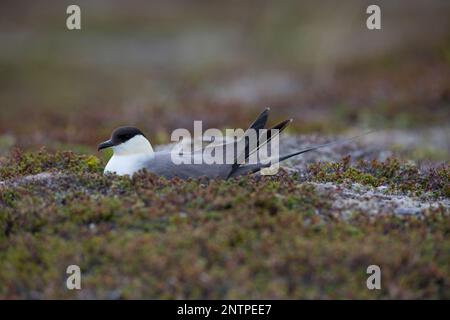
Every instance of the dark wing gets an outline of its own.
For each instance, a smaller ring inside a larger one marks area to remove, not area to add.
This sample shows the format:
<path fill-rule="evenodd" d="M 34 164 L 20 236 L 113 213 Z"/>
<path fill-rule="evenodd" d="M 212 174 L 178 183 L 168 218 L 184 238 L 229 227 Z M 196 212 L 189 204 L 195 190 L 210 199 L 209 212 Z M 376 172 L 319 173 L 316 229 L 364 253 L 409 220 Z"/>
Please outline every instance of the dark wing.
<path fill-rule="evenodd" d="M 248 142 L 246 141 L 245 149 L 236 159 L 233 165 L 228 177 L 233 176 L 235 172 L 239 167 L 243 165 L 248 158 L 262 147 L 270 143 L 272 139 L 280 134 L 292 121 L 292 119 L 288 119 L 274 126 L 267 131 L 267 135 L 260 140 L 259 134 L 260 133 L 256 132 L 257 136 L 257 144 L 250 146 Z M 276 133 L 272 135 L 274 129 Z"/>
<path fill-rule="evenodd" d="M 183 155 L 183 157 L 189 158 L 187 163 L 177 164 L 176 165 L 172 159 L 170 151 L 159 152 L 155 153 L 155 158 L 145 164 L 145 168 L 149 171 L 167 178 L 171 178 L 177 176 L 183 179 L 192 178 L 196 178 L 204 176 L 211 178 L 227 178 L 232 170 L 232 164 L 206 164 L 201 161 L 197 164 L 192 160 L 196 157 L 201 157 L 203 152 L 207 151 L 211 152 L 210 148 L 217 149 L 222 148 L 224 156 L 226 154 L 227 146 L 231 143 L 235 144 L 234 149 L 236 149 L 236 145 L 238 142 L 234 141 L 232 142 L 226 143 L 204 148 L 201 153 L 197 152 Z M 244 134 L 245 135 L 251 129 L 258 130 L 265 127 L 270 109 L 268 107 L 257 117 Z M 233 161 L 236 162 L 236 157 Z"/>

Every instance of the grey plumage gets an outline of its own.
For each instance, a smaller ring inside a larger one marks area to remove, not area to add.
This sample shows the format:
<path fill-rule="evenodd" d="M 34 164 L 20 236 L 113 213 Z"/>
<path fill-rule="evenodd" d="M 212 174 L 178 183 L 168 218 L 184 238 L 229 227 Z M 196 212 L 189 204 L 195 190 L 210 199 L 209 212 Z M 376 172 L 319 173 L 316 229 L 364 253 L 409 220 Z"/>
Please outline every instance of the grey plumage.
<path fill-rule="evenodd" d="M 231 177 L 239 166 L 238 161 L 243 157 L 248 158 L 248 142 L 244 151 L 246 155 L 239 154 L 234 160 L 235 164 L 194 164 L 193 158 L 197 157 L 201 157 L 201 149 L 199 152 L 190 154 L 185 156 L 191 160 L 190 163 L 175 165 L 172 160 L 170 151 L 155 152 L 155 158 L 145 164 L 145 168 L 150 172 L 163 176 L 167 178 L 172 178 L 176 176 L 182 179 L 192 178 L 196 178 L 204 176 L 211 178 L 225 179 Z M 267 122 L 270 109 L 268 107 L 260 114 L 245 132 L 243 137 L 247 136 L 250 129 L 259 130 L 264 128 Z M 224 153 L 228 144 L 223 144 Z"/>
<path fill-rule="evenodd" d="M 223 179 L 227 178 L 232 165 L 228 164 L 194 164 L 193 162 L 189 163 L 176 165 L 172 161 L 170 151 L 162 151 L 160 152 L 156 152 L 154 158 L 145 164 L 145 169 L 148 171 L 167 178 L 172 178 L 176 176 L 182 179 L 203 177 Z M 200 154 L 196 154 L 192 157 L 201 156 Z"/>
<path fill-rule="evenodd" d="M 178 177 L 182 179 L 203 177 L 221 179 L 225 179 L 254 173 L 297 155 L 316 150 L 333 144 L 347 142 L 359 137 L 359 136 L 344 140 L 309 147 L 292 153 L 269 159 L 269 161 L 259 162 L 252 164 L 248 164 L 249 157 L 263 146 L 270 143 L 275 136 L 278 135 L 291 123 L 292 119 L 286 120 L 278 124 L 271 128 L 277 130 L 273 136 L 269 134 L 265 137 L 259 137 L 256 145 L 249 145 L 248 140 L 248 136 L 251 129 L 258 130 L 263 129 L 267 122 L 269 110 L 268 108 L 261 113 L 245 132 L 243 137 L 238 141 L 230 142 L 217 145 L 213 147 L 216 150 L 221 147 L 226 159 L 226 150 L 233 143 L 233 150 L 237 150 L 237 144 L 244 142 L 244 150 L 239 153 L 237 152 L 231 164 L 216 164 L 218 163 L 209 164 L 205 163 L 201 158 L 205 149 L 194 151 L 190 153 L 183 153 L 182 157 L 186 159 L 185 163 L 175 164 L 172 158 L 172 150 L 160 151 L 153 153 L 153 157 L 143 158 L 134 161 L 133 165 L 137 170 L 144 169 L 155 174 L 169 178 Z M 99 145 L 99 149 L 111 146 L 117 139 L 114 134 L 118 132 L 122 138 L 128 136 L 133 136 L 139 133 L 136 128 L 128 127 L 124 127 L 114 132 L 111 139 Z M 121 168 L 128 165 L 128 161 L 118 167 Z M 198 158 L 199 161 L 193 161 Z"/>

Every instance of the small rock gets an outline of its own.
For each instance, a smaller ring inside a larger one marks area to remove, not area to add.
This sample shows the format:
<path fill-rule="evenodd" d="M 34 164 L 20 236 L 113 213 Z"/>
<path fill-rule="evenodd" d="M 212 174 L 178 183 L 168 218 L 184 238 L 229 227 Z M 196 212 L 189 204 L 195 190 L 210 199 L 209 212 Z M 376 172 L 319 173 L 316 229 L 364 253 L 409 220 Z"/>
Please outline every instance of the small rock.
<path fill-rule="evenodd" d="M 403 207 L 399 208 L 396 208 L 394 211 L 395 214 L 402 215 L 416 215 L 421 213 L 421 209 L 420 208 L 410 207 Z"/>

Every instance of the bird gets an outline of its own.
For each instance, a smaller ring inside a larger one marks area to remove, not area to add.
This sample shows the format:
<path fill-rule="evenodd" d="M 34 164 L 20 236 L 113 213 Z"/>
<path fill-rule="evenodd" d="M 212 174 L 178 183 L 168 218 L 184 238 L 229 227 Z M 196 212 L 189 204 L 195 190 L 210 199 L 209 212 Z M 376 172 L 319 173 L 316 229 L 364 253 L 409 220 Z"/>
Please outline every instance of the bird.
<path fill-rule="evenodd" d="M 337 143 L 347 142 L 360 136 L 340 141 L 333 141 L 328 143 L 312 146 L 265 161 L 258 161 L 254 163 L 249 163 L 248 158 L 263 146 L 269 144 L 277 136 L 291 123 L 293 119 L 287 119 L 269 129 L 275 129 L 274 134 L 268 134 L 264 139 L 260 139 L 256 145 L 249 145 L 248 139 L 240 140 L 245 146 L 241 153 L 237 152 L 231 163 L 205 163 L 201 161 L 187 161 L 179 164 L 175 164 L 170 150 L 155 151 L 143 132 L 136 127 L 128 126 L 120 127 L 114 130 L 110 139 L 98 145 L 98 151 L 112 147 L 113 153 L 104 170 L 104 174 L 113 173 L 119 175 L 132 175 L 137 172 L 144 169 L 154 174 L 170 179 L 176 177 L 182 179 L 206 177 L 213 179 L 226 179 L 255 173 L 279 163 L 292 157 Z M 243 137 L 247 137 L 252 130 L 260 130 L 265 128 L 268 118 L 270 108 L 266 108 L 255 120 L 244 133 Z M 181 155 L 186 158 L 195 159 L 202 156 L 203 149 Z M 231 142 L 223 142 L 219 147 L 226 147 Z"/>

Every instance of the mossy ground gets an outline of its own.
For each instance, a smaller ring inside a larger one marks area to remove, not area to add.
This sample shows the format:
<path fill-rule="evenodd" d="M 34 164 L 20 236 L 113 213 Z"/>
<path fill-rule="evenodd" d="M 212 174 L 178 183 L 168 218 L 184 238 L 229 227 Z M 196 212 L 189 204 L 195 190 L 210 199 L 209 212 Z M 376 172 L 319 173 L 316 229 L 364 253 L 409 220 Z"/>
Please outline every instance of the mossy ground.
<path fill-rule="evenodd" d="M 258 1 L 241 1 L 238 6 L 222 1 L 177 1 L 101 2 L 83 1 L 82 31 L 66 31 L 63 17 L 67 4 L 27 1 L 5 4 L 0 11 L 0 109 L 0 298 L 450 298 L 449 269 L 450 254 L 449 235 L 450 37 L 448 25 L 450 6 L 443 1 L 431 0 L 420 4 L 417 0 L 405 10 L 396 2 L 383 2 L 382 30 L 367 30 L 364 17 L 367 11 L 362 1 Z M 101 175 L 106 158 L 93 157 L 98 143 L 108 138 L 114 128 L 125 124 L 139 127 L 154 145 L 169 143 L 172 130 L 183 127 L 193 132 L 193 120 L 202 120 L 205 128 L 245 128 L 264 107 L 271 107 L 270 124 L 294 117 L 288 131 L 292 136 L 280 140 L 290 150 L 330 141 L 337 134 L 351 135 L 371 127 L 380 130 L 365 141 L 292 159 L 296 174 L 282 173 L 275 177 L 248 177 L 227 181 L 167 181 L 143 172 L 132 179 Z M 82 291 L 70 291 L 65 288 L 66 266 L 77 263 L 82 269 Z M 366 287 L 366 267 L 376 263 L 382 268 L 382 291 L 369 291 Z M 408 200 L 399 210 L 393 205 Z M 369 190 L 357 193 L 355 186 Z M 28 152 L 13 151 L 17 146 Z"/>
<path fill-rule="evenodd" d="M 419 173 L 410 168 L 406 169 L 394 159 L 383 163 L 350 165 L 347 158 L 338 163 L 330 163 L 309 167 L 307 182 L 283 171 L 276 176 L 250 176 L 226 181 L 204 180 L 168 180 L 143 172 L 131 178 L 101 175 L 102 161 L 92 156 L 80 156 L 69 152 L 53 154 L 45 152 L 27 153 L 17 151 L 3 161 L 0 190 L 0 298 L 290 298 L 450 298 L 450 237 L 450 222 L 448 208 L 427 209 L 421 215 L 405 216 L 383 213 L 373 217 L 359 210 L 344 219 L 332 207 L 333 195 L 317 191 L 311 181 L 361 182 L 376 186 L 387 177 L 395 188 L 413 184 L 436 196 L 444 196 L 449 184 L 448 166 L 437 173 Z M 82 272 L 82 291 L 70 291 L 65 288 L 66 268 L 72 264 L 80 265 Z M 382 272 L 382 290 L 369 291 L 366 286 L 366 268 L 373 264 L 380 265 Z M 436 182 L 429 184 L 420 183 L 426 180 Z"/>

